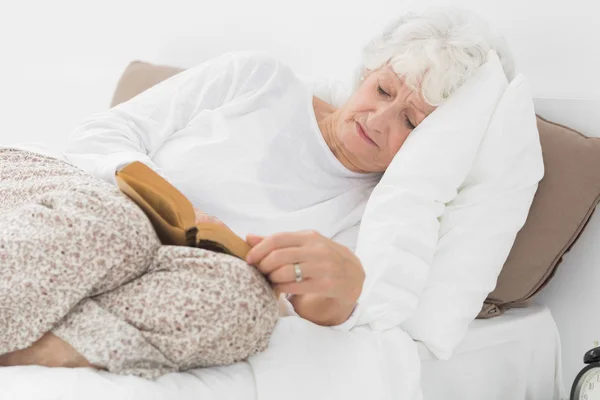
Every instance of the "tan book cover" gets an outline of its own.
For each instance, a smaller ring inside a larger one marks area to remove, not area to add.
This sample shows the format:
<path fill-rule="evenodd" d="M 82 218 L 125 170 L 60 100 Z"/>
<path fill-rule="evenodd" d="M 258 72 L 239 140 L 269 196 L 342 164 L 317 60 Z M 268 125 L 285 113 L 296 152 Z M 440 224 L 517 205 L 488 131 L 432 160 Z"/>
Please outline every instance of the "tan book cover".
<path fill-rule="evenodd" d="M 143 163 L 136 161 L 116 172 L 116 179 L 119 189 L 139 205 L 150 219 L 162 243 L 166 245 L 175 245 L 196 247 L 228 254 L 244 260 L 250 249 L 249 245 L 226 226 L 218 223 L 205 222 L 197 223 L 194 208 L 190 201 L 172 185 L 157 173 Z"/>

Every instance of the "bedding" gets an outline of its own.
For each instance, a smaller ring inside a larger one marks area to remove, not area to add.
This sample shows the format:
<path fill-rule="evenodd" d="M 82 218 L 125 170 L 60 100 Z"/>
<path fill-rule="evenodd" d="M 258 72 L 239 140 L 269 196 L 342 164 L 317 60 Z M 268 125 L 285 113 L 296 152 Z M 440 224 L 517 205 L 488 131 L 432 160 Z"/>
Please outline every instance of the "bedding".
<path fill-rule="evenodd" d="M 457 196 L 447 204 L 440 228 L 439 237 L 429 279 L 413 315 L 401 325 L 413 339 L 425 342 L 440 359 L 448 359 L 467 331 L 469 323 L 477 317 L 486 298 L 496 285 L 497 279 L 513 245 L 517 234 L 524 225 L 540 180 L 544 174 L 543 158 L 530 89 L 526 79 L 520 73 L 512 80 L 495 109 L 475 161 Z"/>
<path fill-rule="evenodd" d="M 89 369 L 49 369 L 41 367 L 16 367 L 0 368 L 0 398 L 13 400 L 38 399 L 105 399 L 117 400 L 156 399 L 205 400 L 242 399 L 279 400 L 283 397 L 293 400 L 326 399 L 362 400 L 366 399 L 389 400 L 421 400 L 419 378 L 419 357 L 413 341 L 399 329 L 378 333 L 363 328 L 348 332 L 321 327 L 295 316 L 281 318 L 274 331 L 268 349 L 244 362 L 222 367 L 213 367 L 168 374 L 152 381 L 132 376 L 122 376 Z"/>
<path fill-rule="evenodd" d="M 184 69 L 162 65 L 156 65 L 140 61 L 141 60 L 134 60 L 125 69 L 117 84 L 110 103 L 111 108 L 132 98 L 149 88 L 178 73 L 184 71 Z"/>
<path fill-rule="evenodd" d="M 474 320 L 469 326 L 468 332 L 450 360 L 439 360 L 423 345 L 419 343 L 419 354 L 422 361 L 422 385 L 424 400 L 479 400 L 484 398 L 488 400 L 561 400 L 566 398 L 561 369 L 561 344 L 557 328 L 549 309 L 543 305 L 534 303 L 530 307 L 509 309 L 505 314 L 498 318 Z"/>
<path fill-rule="evenodd" d="M 489 294 L 486 302 L 502 308 L 525 305 L 532 298 L 550 281 L 564 256 L 575 243 L 586 226 L 600 200 L 600 138 L 586 136 L 574 130 L 538 117 L 537 122 L 543 154 L 545 173 L 541 181 L 526 222 L 517 236 L 515 243 L 500 274 L 494 291 Z"/>
<path fill-rule="evenodd" d="M 405 353 L 401 330 L 371 336 L 369 348 L 364 341 L 370 335 L 363 331 L 364 338 L 355 337 L 355 342 L 345 340 L 338 346 L 335 340 L 352 334 L 337 331 L 334 336 L 320 335 L 328 329 L 315 328 L 296 317 L 284 317 L 274 335 L 275 349 L 244 362 L 222 367 L 215 367 L 165 375 L 153 382 L 131 376 L 121 376 L 88 369 L 51 369 L 40 367 L 22 367 L 0 368 L 0 396 L 3 400 L 50 399 L 73 400 L 83 398 L 94 400 L 124 400 L 177 398 L 181 400 L 266 399 L 299 399 L 308 394 L 319 398 L 354 400 L 377 399 L 419 399 L 421 396 L 407 397 L 401 386 L 406 383 L 406 374 L 418 380 L 419 370 L 403 370 L 401 359 L 407 355 L 420 359 L 422 363 L 421 383 L 424 400 L 478 400 L 482 398 L 493 400 L 559 400 L 566 397 L 560 369 L 560 342 L 554 321 L 548 309 L 542 305 L 534 305 L 528 308 L 509 310 L 500 318 L 473 321 L 469 327 L 469 332 L 450 360 L 437 360 L 424 344 L 417 343 L 415 352 Z M 287 340 L 297 334 L 313 332 L 305 340 Z M 354 362 L 369 361 L 367 365 L 342 366 L 349 359 Z M 387 396 L 371 384 L 387 386 Z M 371 351 L 368 357 L 358 351 Z M 391 390 L 398 390 L 396 397 L 391 395 Z M 326 371 L 330 367 L 337 367 L 336 371 Z M 323 397 L 316 392 L 324 388 Z M 324 383 L 328 379 L 333 379 L 331 385 Z M 353 369 L 357 370 L 350 375 L 344 375 Z M 313 392 L 310 385 L 318 385 Z M 362 341 L 358 347 L 349 347 Z M 311 353 L 306 355 L 300 354 L 307 350 Z M 371 374 L 367 368 L 376 368 Z M 339 363 L 333 358 L 341 356 Z M 348 353 L 357 354 L 348 358 Z M 286 348 L 282 355 L 277 353 Z"/>

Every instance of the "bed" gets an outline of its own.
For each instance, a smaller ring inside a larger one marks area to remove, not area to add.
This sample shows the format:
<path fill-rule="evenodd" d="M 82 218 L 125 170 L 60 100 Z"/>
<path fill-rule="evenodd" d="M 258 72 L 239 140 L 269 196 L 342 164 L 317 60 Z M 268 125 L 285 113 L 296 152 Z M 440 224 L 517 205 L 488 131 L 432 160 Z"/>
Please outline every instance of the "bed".
<path fill-rule="evenodd" d="M 511 309 L 501 317 L 484 320 L 473 320 L 466 337 L 450 360 L 444 361 L 434 359 L 425 347 L 419 346 L 419 353 L 423 362 L 422 385 L 425 399 L 467 400 L 472 399 L 561 399 L 565 397 L 561 372 L 561 345 L 557 327 L 548 307 L 542 304 L 536 304 L 527 308 Z"/>
<path fill-rule="evenodd" d="M 270 349 L 246 362 L 224 367 L 211 368 L 167 375 L 154 382 L 85 369 L 76 370 L 35 367 L 0 368 L 0 399 L 28 399 L 162 399 L 166 398 L 191 399 L 280 399 L 283 393 L 288 399 L 324 398 L 341 399 L 419 399 L 421 389 L 423 399 L 491 399 L 556 400 L 565 399 L 570 382 L 563 378 L 561 344 L 559 329 L 549 306 L 539 301 L 527 307 L 510 309 L 500 317 L 473 321 L 465 338 L 449 361 L 437 360 L 421 342 L 415 342 L 402 330 L 396 329 L 375 333 L 359 328 L 348 335 L 318 327 L 296 317 L 284 317 L 274 333 Z M 59 155 L 42 144 L 28 144 L 19 147 L 52 155 Z M 302 341 L 289 341 L 290 337 L 298 338 L 297 331 L 302 331 Z"/>
<path fill-rule="evenodd" d="M 450 361 L 436 360 L 423 345 L 417 344 L 419 357 L 422 361 L 422 373 L 421 382 L 424 400 L 444 399 L 448 400 L 493 399 L 565 399 L 561 371 L 560 341 L 555 323 L 548 308 L 540 303 L 527 308 L 510 310 L 500 318 L 473 321 L 466 337 Z M 283 393 L 300 390 L 276 380 L 276 376 L 286 378 L 287 372 L 280 371 L 267 377 L 256 376 L 256 372 L 266 370 L 252 361 L 227 366 L 167 375 L 154 382 L 132 377 L 119 376 L 87 369 L 49 369 L 41 367 L 15 367 L 0 369 L 0 398 L 5 399 L 113 399 L 156 399 L 175 398 L 183 400 L 203 399 L 258 399 L 258 385 L 271 381 L 268 397 L 277 398 L 276 392 Z M 400 358 L 404 356 L 393 331 L 388 333 L 388 338 L 381 341 L 383 347 L 380 354 L 387 353 L 392 358 Z M 391 367 L 385 371 L 390 378 L 403 372 Z M 377 398 L 355 396 L 351 398 Z M 311 364 L 302 368 L 314 368 Z"/>

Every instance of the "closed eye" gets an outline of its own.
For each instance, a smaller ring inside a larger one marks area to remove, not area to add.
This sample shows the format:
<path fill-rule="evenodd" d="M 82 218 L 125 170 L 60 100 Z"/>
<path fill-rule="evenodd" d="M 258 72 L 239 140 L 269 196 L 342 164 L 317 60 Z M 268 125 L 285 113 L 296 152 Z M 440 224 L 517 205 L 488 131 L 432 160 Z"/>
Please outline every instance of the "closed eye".
<path fill-rule="evenodd" d="M 413 130 L 417 127 L 410 121 L 410 120 L 406 115 L 405 117 L 405 124 L 408 129 Z M 384 91 L 380 85 L 378 85 L 377 88 L 379 94 L 386 97 L 391 97 L 391 95 L 385 91 Z"/>
<path fill-rule="evenodd" d="M 380 85 L 378 85 L 377 89 L 379 94 L 383 95 L 384 96 L 388 97 L 391 95 L 389 94 L 382 89 Z"/>

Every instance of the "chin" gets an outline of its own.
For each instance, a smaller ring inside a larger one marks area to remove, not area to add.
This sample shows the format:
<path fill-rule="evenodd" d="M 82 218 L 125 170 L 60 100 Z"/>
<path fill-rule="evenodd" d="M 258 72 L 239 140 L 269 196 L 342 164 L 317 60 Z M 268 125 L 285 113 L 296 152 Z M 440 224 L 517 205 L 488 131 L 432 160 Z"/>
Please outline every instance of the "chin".
<path fill-rule="evenodd" d="M 361 161 L 361 169 L 366 171 L 366 170 L 371 168 L 366 168 L 366 166 L 372 167 L 371 163 L 375 158 L 375 154 L 371 151 L 366 151 L 363 146 L 363 148 L 359 147 L 357 148 L 352 148 L 351 151 L 354 156 L 356 159 Z"/>

